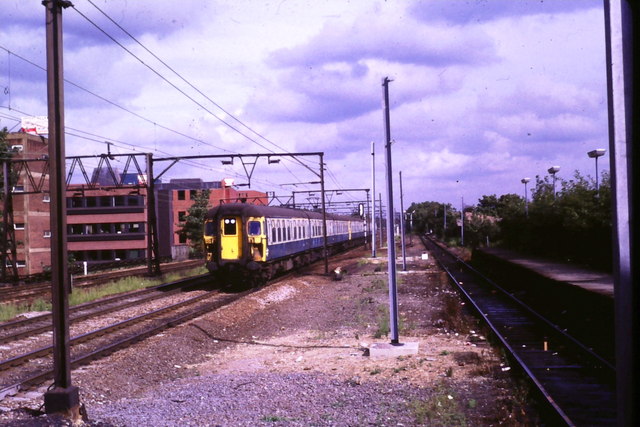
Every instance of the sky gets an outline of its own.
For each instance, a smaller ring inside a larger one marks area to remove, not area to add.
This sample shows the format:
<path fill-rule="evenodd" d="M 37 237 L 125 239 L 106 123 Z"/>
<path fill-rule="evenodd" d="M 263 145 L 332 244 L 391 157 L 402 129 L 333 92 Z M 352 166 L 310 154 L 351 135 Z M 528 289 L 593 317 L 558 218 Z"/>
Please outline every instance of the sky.
<path fill-rule="evenodd" d="M 372 189 L 372 141 L 375 146 L 375 188 L 386 206 L 387 193 L 383 79 L 389 77 L 389 105 L 394 209 L 400 211 L 400 182 L 405 210 L 413 202 L 436 201 L 456 206 L 474 204 L 484 195 L 524 194 L 523 177 L 544 177 L 551 166 L 560 166 L 558 178 L 571 179 L 576 171 L 595 180 L 595 164 L 586 152 L 608 146 L 604 21 L 602 0 L 469 0 L 389 1 L 296 0 L 260 1 L 162 0 L 73 0 L 73 6 L 63 11 L 66 156 L 105 154 L 109 141 L 113 153 L 153 153 L 154 158 L 201 155 L 293 153 L 324 153 L 326 188 L 358 190 L 330 194 L 332 202 L 365 200 L 365 189 Z M 19 131 L 21 116 L 47 116 L 46 83 L 45 9 L 40 0 L 0 0 L 3 12 L 0 33 L 0 126 Z M 165 172 L 162 179 L 198 177 L 210 182 L 232 177 L 237 185 L 249 183 L 244 169 L 252 170 L 251 190 L 268 191 L 286 199 L 291 193 L 318 190 L 319 156 L 305 155 L 270 164 L 265 156 L 224 166 L 219 158 L 180 162 Z M 609 169 L 608 152 L 598 163 L 600 173 Z M 296 202 L 318 195 L 296 194 Z M 156 175 L 168 162 L 154 165 Z"/>

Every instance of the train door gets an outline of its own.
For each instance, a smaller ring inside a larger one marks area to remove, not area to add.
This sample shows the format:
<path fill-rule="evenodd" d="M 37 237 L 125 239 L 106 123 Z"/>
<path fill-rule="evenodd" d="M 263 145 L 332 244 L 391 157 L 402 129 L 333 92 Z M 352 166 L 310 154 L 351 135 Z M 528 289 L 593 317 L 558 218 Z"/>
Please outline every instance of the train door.
<path fill-rule="evenodd" d="M 221 259 L 226 260 L 237 260 L 241 258 L 242 252 L 242 235 L 241 218 L 238 216 L 224 216 L 221 221 Z"/>

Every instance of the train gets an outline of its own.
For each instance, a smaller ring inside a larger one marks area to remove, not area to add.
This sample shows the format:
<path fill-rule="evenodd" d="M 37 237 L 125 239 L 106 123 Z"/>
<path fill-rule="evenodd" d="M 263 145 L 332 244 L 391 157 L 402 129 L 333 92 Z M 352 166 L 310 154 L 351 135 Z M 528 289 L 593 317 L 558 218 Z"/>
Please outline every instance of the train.
<path fill-rule="evenodd" d="M 281 207 L 256 205 L 244 203 L 230 203 L 217 206 L 209 210 L 205 216 L 203 233 L 206 268 L 216 278 L 254 286 L 261 285 L 278 274 L 310 263 L 323 257 L 324 238 L 323 233 L 323 215 L 319 212 Z M 326 213 L 327 247 L 330 254 L 363 244 L 365 238 L 365 224 L 361 218 Z"/>

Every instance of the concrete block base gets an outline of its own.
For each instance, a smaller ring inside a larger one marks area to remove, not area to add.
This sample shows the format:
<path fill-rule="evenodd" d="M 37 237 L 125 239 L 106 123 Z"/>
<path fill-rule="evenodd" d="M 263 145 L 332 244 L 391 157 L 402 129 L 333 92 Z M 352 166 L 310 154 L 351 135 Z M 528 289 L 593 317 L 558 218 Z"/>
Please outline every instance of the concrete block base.
<path fill-rule="evenodd" d="M 44 393 L 45 412 L 48 414 L 57 413 L 65 413 L 78 408 L 80 400 L 79 397 L 79 387 L 71 386 L 67 388 L 63 388 L 57 387 Z"/>
<path fill-rule="evenodd" d="M 415 342 L 406 342 L 397 344 L 385 343 L 375 343 L 370 346 L 369 351 L 369 356 L 372 358 L 391 358 L 400 356 L 417 354 L 419 349 L 419 343 Z"/>

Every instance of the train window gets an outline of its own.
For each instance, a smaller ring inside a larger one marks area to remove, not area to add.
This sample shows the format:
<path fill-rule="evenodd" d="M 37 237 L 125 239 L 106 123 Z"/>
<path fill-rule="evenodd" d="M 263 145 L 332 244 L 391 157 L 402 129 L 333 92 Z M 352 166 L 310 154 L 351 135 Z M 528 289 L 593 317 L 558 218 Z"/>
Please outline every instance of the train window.
<path fill-rule="evenodd" d="M 251 235 L 260 235 L 261 233 L 261 225 L 259 221 L 249 221 L 248 224 L 248 234 Z"/>
<path fill-rule="evenodd" d="M 282 228 L 280 227 L 278 227 L 277 232 L 277 240 L 278 242 L 282 241 Z"/>
<path fill-rule="evenodd" d="M 236 235 L 237 233 L 236 219 L 234 218 L 225 218 L 224 221 L 224 229 L 223 231 L 225 235 Z"/>
<path fill-rule="evenodd" d="M 213 221 L 207 221 L 205 224 L 205 235 L 208 236 L 213 236 L 216 232 L 216 226 L 215 228 L 216 223 Z"/>
<path fill-rule="evenodd" d="M 275 242 L 276 242 L 276 228 L 274 227 L 271 228 L 272 234 L 272 241 Z"/>

